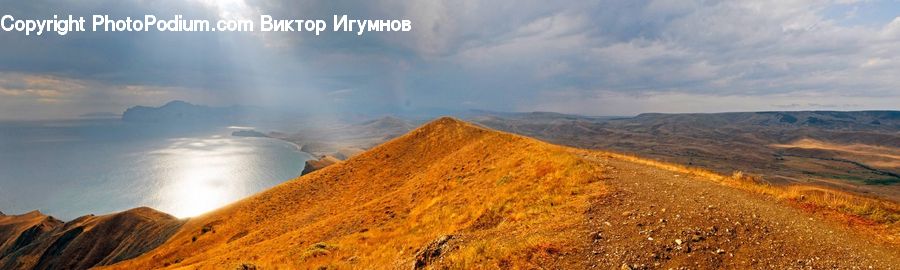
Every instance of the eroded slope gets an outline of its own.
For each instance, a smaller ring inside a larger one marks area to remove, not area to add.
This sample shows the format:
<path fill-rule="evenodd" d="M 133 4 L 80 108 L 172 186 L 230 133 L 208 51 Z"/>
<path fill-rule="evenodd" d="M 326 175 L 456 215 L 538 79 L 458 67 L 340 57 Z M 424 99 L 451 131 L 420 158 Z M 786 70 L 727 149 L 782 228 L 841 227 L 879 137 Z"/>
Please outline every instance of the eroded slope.
<path fill-rule="evenodd" d="M 0 269 L 86 269 L 100 265 L 106 265 L 133 258 L 150 250 L 163 243 L 183 222 L 167 214 L 148 208 L 137 208 L 123 212 L 100 216 L 89 215 L 64 223 L 48 216 L 35 212 L 17 216 L 0 216 L 0 240 L 4 243 L 0 248 Z"/>

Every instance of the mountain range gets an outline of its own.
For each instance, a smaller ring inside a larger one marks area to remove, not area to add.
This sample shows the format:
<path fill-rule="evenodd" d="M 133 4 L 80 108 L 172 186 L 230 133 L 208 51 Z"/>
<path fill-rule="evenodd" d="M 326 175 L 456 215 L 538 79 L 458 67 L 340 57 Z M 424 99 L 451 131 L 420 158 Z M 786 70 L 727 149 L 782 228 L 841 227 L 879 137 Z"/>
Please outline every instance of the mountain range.
<path fill-rule="evenodd" d="M 773 184 L 806 183 L 879 196 L 896 201 L 900 199 L 900 111 L 869 111 L 849 112 L 827 111 L 796 111 L 792 112 L 755 112 L 696 114 L 642 114 L 635 117 L 612 117 L 604 118 L 548 113 L 483 113 L 468 119 L 484 126 L 537 138 L 562 145 L 635 154 L 648 158 L 700 167 L 725 174 L 737 171 L 756 175 Z"/>
<path fill-rule="evenodd" d="M 440 118 L 350 158 L 208 213 L 181 221 L 145 207 L 105 216 L 89 216 L 64 223 L 37 213 L 0 217 L 3 264 L 18 268 L 54 269 L 59 268 L 142 269 L 179 268 L 202 269 L 391 269 L 552 268 L 557 269 L 744 268 L 892 268 L 900 258 L 900 208 L 899 204 L 812 185 L 773 186 L 739 173 L 724 175 L 708 170 L 619 153 L 560 146 L 450 118 Z"/>

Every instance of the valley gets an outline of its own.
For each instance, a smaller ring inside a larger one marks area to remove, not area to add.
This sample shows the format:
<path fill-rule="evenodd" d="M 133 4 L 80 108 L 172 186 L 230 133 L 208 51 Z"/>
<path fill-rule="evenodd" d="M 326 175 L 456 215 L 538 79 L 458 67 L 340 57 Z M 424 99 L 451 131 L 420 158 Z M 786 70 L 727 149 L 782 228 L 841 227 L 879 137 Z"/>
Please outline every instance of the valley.
<path fill-rule="evenodd" d="M 740 171 L 758 176 L 769 183 L 778 184 L 803 183 L 830 187 L 884 198 L 896 201 L 900 200 L 900 167 L 897 153 L 900 149 L 900 112 L 892 111 L 846 112 L 758 112 L 702 114 L 643 114 L 635 117 L 599 118 L 548 113 L 498 113 L 484 112 L 467 119 L 488 127 L 533 137 L 553 143 L 581 148 L 595 149 L 635 154 L 649 158 L 704 168 L 724 174 Z"/>

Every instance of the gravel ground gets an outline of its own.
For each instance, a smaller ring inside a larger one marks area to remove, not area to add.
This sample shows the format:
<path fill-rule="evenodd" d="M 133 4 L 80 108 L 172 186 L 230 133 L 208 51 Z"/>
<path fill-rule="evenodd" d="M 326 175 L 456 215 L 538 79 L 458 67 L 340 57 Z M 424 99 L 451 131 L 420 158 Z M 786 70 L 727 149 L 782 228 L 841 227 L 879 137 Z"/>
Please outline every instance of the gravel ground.
<path fill-rule="evenodd" d="M 604 180 L 612 190 L 609 194 L 596 199 L 586 217 L 586 239 L 591 242 L 589 250 L 584 254 L 585 268 L 610 269 L 811 269 L 900 269 L 900 248 L 871 240 L 869 236 L 854 232 L 842 225 L 827 221 L 778 202 L 771 198 L 724 186 L 693 176 L 600 156 L 584 157 L 605 167 Z"/>

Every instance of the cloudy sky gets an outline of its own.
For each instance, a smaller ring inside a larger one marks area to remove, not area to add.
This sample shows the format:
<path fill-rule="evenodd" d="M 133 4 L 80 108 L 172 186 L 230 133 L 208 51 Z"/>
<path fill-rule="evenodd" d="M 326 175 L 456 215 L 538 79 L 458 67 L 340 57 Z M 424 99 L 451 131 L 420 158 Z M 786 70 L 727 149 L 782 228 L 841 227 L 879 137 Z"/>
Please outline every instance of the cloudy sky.
<path fill-rule="evenodd" d="M 25 36 L 20 33 L 0 32 L 0 119 L 69 118 L 89 112 L 119 112 L 132 105 L 159 105 L 173 99 L 216 105 L 245 104 L 299 111 L 377 113 L 441 109 L 483 109 L 509 111 L 551 111 L 597 115 L 629 115 L 644 112 L 699 112 L 820 109 L 833 110 L 900 109 L 900 0 L 855 0 L 689 1 L 683 0 L 629 1 L 382 1 L 168 0 L 0 1 L 0 13 L 23 18 L 46 18 L 54 14 L 130 16 L 153 14 L 163 19 L 178 14 L 197 19 L 246 18 L 257 20 L 260 13 L 282 18 L 330 19 L 335 14 L 367 19 L 412 19 L 412 32 L 355 34 L 327 32 L 319 36 L 303 33 L 73 33 L 66 35 Z"/>

